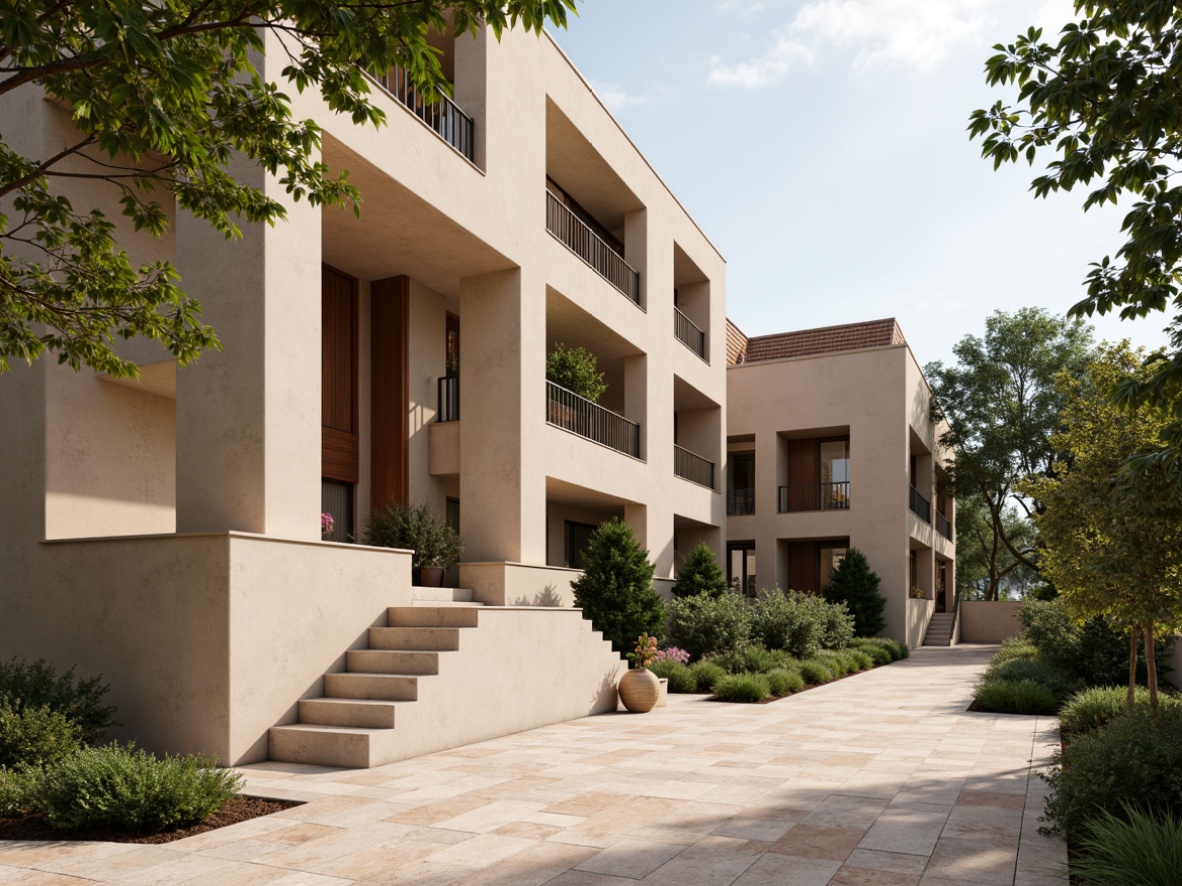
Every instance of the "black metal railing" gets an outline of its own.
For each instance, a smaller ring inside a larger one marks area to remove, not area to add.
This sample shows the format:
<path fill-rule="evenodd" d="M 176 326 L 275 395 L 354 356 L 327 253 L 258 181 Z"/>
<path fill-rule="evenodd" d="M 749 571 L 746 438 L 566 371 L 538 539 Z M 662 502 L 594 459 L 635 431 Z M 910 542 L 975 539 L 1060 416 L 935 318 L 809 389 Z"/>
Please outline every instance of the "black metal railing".
<path fill-rule="evenodd" d="M 408 77 L 406 70 L 400 67 L 395 67 L 384 73 L 371 73 L 371 75 L 387 93 L 396 99 L 424 122 L 449 145 L 468 159 L 474 162 L 474 120 L 466 114 L 448 97 L 441 95 L 437 101 L 429 101 Z"/>
<path fill-rule="evenodd" d="M 674 471 L 675 475 L 713 490 L 714 486 L 715 463 L 708 460 L 684 448 L 674 444 Z"/>
<path fill-rule="evenodd" d="M 778 509 L 780 513 L 823 510 L 847 510 L 850 506 L 850 481 L 839 482 L 783 486 L 779 487 Z"/>
<path fill-rule="evenodd" d="M 700 357 L 705 359 L 706 353 L 706 333 L 695 324 L 678 308 L 674 305 L 674 329 L 675 335 L 679 340 Z"/>
<path fill-rule="evenodd" d="M 935 526 L 938 533 L 950 541 L 953 541 L 953 529 L 951 521 L 942 513 L 936 508 L 935 515 L 936 519 Z"/>
<path fill-rule="evenodd" d="M 438 406 L 436 420 L 440 422 L 458 421 L 460 417 L 460 388 L 458 376 L 446 376 L 438 379 Z"/>
<path fill-rule="evenodd" d="M 727 493 L 727 515 L 747 515 L 755 513 L 755 491 L 752 487 L 747 489 L 730 489 Z"/>
<path fill-rule="evenodd" d="M 931 520 L 931 506 L 929 501 L 921 495 L 915 487 L 909 487 L 910 495 L 910 510 L 924 521 L 930 524 Z"/>
<path fill-rule="evenodd" d="M 605 279 L 636 304 L 640 302 L 639 274 L 612 248 L 553 194 L 547 190 L 547 230 L 568 248 L 581 258 Z"/>
<path fill-rule="evenodd" d="M 626 454 L 639 458 L 639 425 L 548 380 L 547 385 L 547 423 L 563 429 Z"/>

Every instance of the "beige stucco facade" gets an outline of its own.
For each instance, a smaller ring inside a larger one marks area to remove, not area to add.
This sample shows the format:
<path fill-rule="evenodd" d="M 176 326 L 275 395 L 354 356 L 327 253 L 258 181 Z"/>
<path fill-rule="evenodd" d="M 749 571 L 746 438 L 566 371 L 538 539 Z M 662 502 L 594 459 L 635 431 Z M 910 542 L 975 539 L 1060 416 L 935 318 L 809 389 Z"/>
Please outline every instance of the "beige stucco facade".
<path fill-rule="evenodd" d="M 407 498 L 457 510 L 465 561 L 451 574 L 487 605 L 570 606 L 568 527 L 624 517 L 650 551 L 661 580 L 674 575 L 675 553 L 705 539 L 722 555 L 725 509 L 722 482 L 726 429 L 725 263 L 549 36 L 508 31 L 499 42 L 485 34 L 444 43 L 456 104 L 472 120 L 472 156 L 465 156 L 401 99 L 372 86 L 389 125 L 365 129 L 329 112 L 316 95 L 290 90 L 296 118 L 314 117 L 323 128 L 322 160 L 333 170 L 347 169 L 364 196 L 361 215 L 293 202 L 274 178 L 242 161 L 233 173 L 286 205 L 288 218 L 274 227 L 243 224 L 243 239 L 230 241 L 184 212 L 161 241 L 134 234 L 120 219 L 116 192 L 85 182 L 68 192 L 76 206 L 106 208 L 134 262 L 171 260 L 223 345 L 183 369 L 145 341 L 119 344 L 142 368 L 141 380 L 118 381 L 43 360 L 0 379 L 0 604 L 0 650 L 104 676 L 125 726 L 117 734 L 155 750 L 211 752 L 232 763 L 266 758 L 269 727 L 295 722 L 299 699 L 316 697 L 390 608 L 412 605 L 410 554 L 321 541 L 326 392 L 322 389 L 322 276 L 327 268 L 349 280 L 356 303 L 353 513 L 334 516 L 360 534 L 379 490 L 376 424 L 394 419 L 406 430 L 397 447 Z M 610 386 L 599 404 L 634 428 L 636 451 L 621 452 L 586 423 L 557 420 L 545 379 L 545 357 L 556 341 L 594 352 Z M 553 231 L 550 190 L 561 193 L 617 241 L 639 284 L 628 293 Z M 27 122 L 13 145 L 33 157 L 53 152 L 70 134 L 68 110 L 20 89 L 2 108 Z M 523 644 L 474 642 L 466 655 L 484 655 L 484 670 L 508 676 L 465 701 L 464 717 L 480 719 L 480 706 L 512 706 Z M 596 659 L 580 672 L 595 685 L 577 689 L 579 704 L 532 702 L 528 718 L 501 717 L 513 730 L 606 708 L 601 685 L 614 666 Z M 383 338 L 373 320 L 381 286 L 393 279 L 404 281 L 405 330 L 401 339 Z M 459 412 L 440 422 L 439 380 L 449 374 L 446 335 L 459 323 Z M 383 360 L 403 366 L 402 401 L 384 399 L 374 368 Z M 698 350 L 674 331 L 678 313 L 703 334 Z M 267 77 L 287 63 L 282 51 L 262 62 Z M 539 622 L 518 620 L 526 643 Z"/>
<path fill-rule="evenodd" d="M 914 646 L 922 642 L 929 617 L 953 604 L 955 547 L 951 538 L 952 504 L 938 489 L 944 458 L 930 413 L 931 393 L 907 344 L 898 343 L 739 363 L 728 367 L 728 449 L 732 473 L 728 479 L 728 565 L 734 583 L 745 556 L 749 567 L 747 591 L 775 587 L 817 591 L 824 582 L 824 571 L 846 547 L 860 548 L 882 580 L 880 590 L 886 600 L 886 634 Z M 810 458 L 825 443 L 836 444 L 839 456 L 829 477 L 807 462 L 801 472 L 793 460 Z M 736 456 L 754 457 L 753 484 L 736 478 Z M 937 530 L 939 507 L 949 522 Z M 922 600 L 912 597 L 913 586 L 923 593 Z M 829 558 L 823 566 L 815 562 L 817 557 Z M 941 569 L 946 593 L 940 593 Z"/>

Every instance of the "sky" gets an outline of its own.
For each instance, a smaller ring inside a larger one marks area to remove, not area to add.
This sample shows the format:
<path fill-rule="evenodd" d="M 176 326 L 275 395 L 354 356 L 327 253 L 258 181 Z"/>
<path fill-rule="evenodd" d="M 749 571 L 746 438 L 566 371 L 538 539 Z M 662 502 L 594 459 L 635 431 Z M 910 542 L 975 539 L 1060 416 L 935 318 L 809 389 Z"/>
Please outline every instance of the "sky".
<path fill-rule="evenodd" d="M 1027 189 L 1042 165 L 1005 166 L 996 173 L 966 132 L 969 114 L 1007 95 L 987 86 L 982 69 L 994 46 L 1039 23 L 1049 39 L 1071 18 L 1071 0 L 583 0 L 567 31 L 554 29 L 555 38 L 678 199 L 727 260 L 727 311 L 748 336 L 895 316 L 920 363 L 955 360 L 951 347 L 966 335 L 982 335 L 988 314 L 1039 305 L 1059 315 L 1083 298 L 1088 265 L 1119 249 L 1122 206 L 1082 211 L 1084 191 L 1036 200 Z M 1127 322 L 1111 315 L 1091 319 L 1098 339 L 1126 339 L 1151 349 L 1167 344 L 1165 313 Z"/>

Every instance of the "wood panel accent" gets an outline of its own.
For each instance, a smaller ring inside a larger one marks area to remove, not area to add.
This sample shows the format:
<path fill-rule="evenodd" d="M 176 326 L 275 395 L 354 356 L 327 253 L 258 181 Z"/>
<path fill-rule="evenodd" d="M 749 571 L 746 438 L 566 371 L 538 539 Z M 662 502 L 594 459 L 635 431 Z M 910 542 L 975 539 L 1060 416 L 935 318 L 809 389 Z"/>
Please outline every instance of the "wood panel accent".
<path fill-rule="evenodd" d="M 357 484 L 359 479 L 358 397 L 359 387 L 358 310 L 356 280 L 328 266 L 322 266 L 322 478 Z"/>
<path fill-rule="evenodd" d="M 819 542 L 811 541 L 795 541 L 787 543 L 788 577 L 788 587 L 792 590 L 814 592 L 818 591 L 820 567 Z"/>
<path fill-rule="evenodd" d="M 399 276 L 372 282 L 371 287 L 371 506 L 376 511 L 395 501 L 406 503 L 408 494 L 408 464 L 409 414 L 408 371 L 409 277 Z"/>
<path fill-rule="evenodd" d="M 322 427 L 322 478 L 356 484 L 359 480 L 359 447 L 358 435 L 344 432 L 333 428 Z"/>
<path fill-rule="evenodd" d="M 812 485 L 818 483 L 817 466 L 817 438 L 806 438 L 789 440 L 788 461 L 788 485 L 793 486 L 799 486 Z"/>

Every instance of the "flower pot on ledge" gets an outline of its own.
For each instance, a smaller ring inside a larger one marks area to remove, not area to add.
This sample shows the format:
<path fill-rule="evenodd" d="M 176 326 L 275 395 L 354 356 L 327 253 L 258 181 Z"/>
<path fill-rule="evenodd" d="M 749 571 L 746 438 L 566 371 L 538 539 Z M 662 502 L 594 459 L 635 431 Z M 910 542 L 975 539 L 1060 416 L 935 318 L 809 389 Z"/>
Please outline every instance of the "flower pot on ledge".
<path fill-rule="evenodd" d="M 658 701 L 660 690 L 660 682 L 656 675 L 646 668 L 636 668 L 628 671 L 621 677 L 618 687 L 618 691 L 621 702 L 628 711 L 636 713 L 645 713 L 651 711 Z"/>
<path fill-rule="evenodd" d="M 444 576 L 446 571 L 445 567 L 423 567 L 420 571 L 420 586 L 437 588 L 442 587 Z"/>

